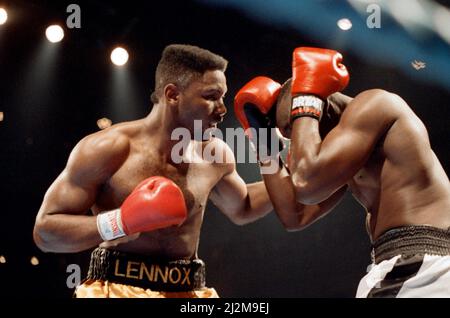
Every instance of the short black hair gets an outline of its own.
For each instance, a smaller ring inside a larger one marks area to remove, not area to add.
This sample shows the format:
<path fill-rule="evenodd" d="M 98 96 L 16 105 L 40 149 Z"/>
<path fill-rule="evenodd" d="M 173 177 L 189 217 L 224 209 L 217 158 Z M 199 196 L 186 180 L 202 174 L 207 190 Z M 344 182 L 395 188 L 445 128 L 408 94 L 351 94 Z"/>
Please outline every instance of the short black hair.
<path fill-rule="evenodd" d="M 183 89 L 188 85 L 194 77 L 203 75 L 206 71 L 213 70 L 219 70 L 225 72 L 227 67 L 228 61 L 222 57 L 208 50 L 196 46 L 179 44 L 173 44 L 165 47 L 160 60 L 156 69 L 155 78 L 155 90 L 151 96 L 152 103 L 157 103 L 163 92 L 162 91 L 167 84 L 172 83 Z"/>

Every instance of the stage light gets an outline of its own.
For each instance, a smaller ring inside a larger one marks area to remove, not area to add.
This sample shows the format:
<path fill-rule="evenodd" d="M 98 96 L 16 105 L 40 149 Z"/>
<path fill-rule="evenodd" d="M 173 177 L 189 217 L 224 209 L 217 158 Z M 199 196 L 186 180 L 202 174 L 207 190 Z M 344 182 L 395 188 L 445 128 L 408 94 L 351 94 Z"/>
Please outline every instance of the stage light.
<path fill-rule="evenodd" d="M 8 16 L 7 11 L 3 8 L 0 8 L 0 25 L 1 25 L 7 22 Z"/>
<path fill-rule="evenodd" d="M 6 262 L 6 258 L 2 255 L 0 255 L 0 264 L 5 264 Z"/>
<path fill-rule="evenodd" d="M 35 266 L 39 265 L 39 261 L 37 257 L 33 256 L 30 261 L 33 266 Z"/>
<path fill-rule="evenodd" d="M 61 41 L 64 37 L 64 30 L 58 25 L 50 25 L 46 30 L 46 36 L 48 40 L 52 43 L 56 43 Z"/>
<path fill-rule="evenodd" d="M 338 27 L 342 30 L 346 31 L 352 28 L 352 23 L 349 19 L 345 18 L 341 19 L 337 22 Z"/>
<path fill-rule="evenodd" d="M 114 64 L 118 66 L 122 66 L 126 64 L 128 60 L 129 56 L 128 52 L 123 48 L 119 47 L 118 47 L 114 49 L 111 54 L 111 60 Z"/>
<path fill-rule="evenodd" d="M 0 112 L 0 121 L 1 123 L 4 119 L 4 113 L 2 112 Z"/>
<path fill-rule="evenodd" d="M 109 127 L 111 127 L 112 123 L 112 121 L 110 119 L 106 118 L 102 118 L 97 121 L 97 125 L 101 130 L 105 129 Z"/>

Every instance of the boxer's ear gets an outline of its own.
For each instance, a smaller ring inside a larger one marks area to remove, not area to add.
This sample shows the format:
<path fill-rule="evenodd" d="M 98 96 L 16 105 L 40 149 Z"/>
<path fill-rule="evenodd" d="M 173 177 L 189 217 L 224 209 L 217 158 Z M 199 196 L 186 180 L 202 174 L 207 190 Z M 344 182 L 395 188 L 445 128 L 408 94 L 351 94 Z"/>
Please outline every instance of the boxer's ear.
<path fill-rule="evenodd" d="M 170 83 L 168 83 L 164 88 L 164 96 L 166 100 L 167 104 L 172 105 L 177 105 L 179 100 L 180 91 L 176 84 Z"/>

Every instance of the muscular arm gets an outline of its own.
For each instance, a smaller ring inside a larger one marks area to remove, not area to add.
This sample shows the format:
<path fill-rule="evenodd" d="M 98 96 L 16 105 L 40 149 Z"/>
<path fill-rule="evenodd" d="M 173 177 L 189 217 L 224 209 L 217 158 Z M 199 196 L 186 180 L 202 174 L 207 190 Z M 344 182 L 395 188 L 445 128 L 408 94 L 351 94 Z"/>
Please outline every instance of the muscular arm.
<path fill-rule="evenodd" d="M 389 129 L 396 119 L 396 103 L 405 103 L 397 96 L 381 90 L 370 90 L 360 94 L 351 101 L 343 113 L 338 125 L 322 140 L 319 134 L 319 121 L 306 117 L 298 119 L 293 123 L 291 150 L 292 159 L 290 169 L 292 173 L 292 179 L 298 201 L 307 204 L 314 204 L 324 201 L 350 180 L 362 167 L 368 159 L 380 137 Z"/>
<path fill-rule="evenodd" d="M 347 186 L 342 187 L 326 200 L 318 204 L 310 205 L 305 205 L 297 202 L 296 197 L 295 189 L 288 171 L 283 165 L 275 174 L 263 174 L 263 178 L 268 192 L 275 209 L 277 215 L 286 230 L 291 231 L 301 230 L 327 214 L 329 212 L 339 203 L 345 193 Z"/>
<path fill-rule="evenodd" d="M 111 134 L 107 136 L 100 133 L 85 138 L 75 147 L 70 156 L 66 167 L 50 187 L 45 195 L 44 199 L 37 216 L 33 234 L 35 242 L 40 249 L 49 252 L 79 252 L 93 247 L 103 242 L 97 230 L 96 217 L 89 214 L 89 210 L 95 201 L 99 187 L 103 184 L 122 163 L 128 152 L 128 141 L 125 137 Z"/>
<path fill-rule="evenodd" d="M 222 178 L 211 191 L 210 198 L 213 203 L 231 220 L 236 224 L 241 225 L 252 222 L 264 216 L 274 209 L 265 187 L 264 182 L 258 182 L 250 184 L 246 184 L 236 171 L 234 155 L 227 145 L 223 144 L 221 147 L 226 154 L 227 162 L 224 166 L 225 171 Z"/>

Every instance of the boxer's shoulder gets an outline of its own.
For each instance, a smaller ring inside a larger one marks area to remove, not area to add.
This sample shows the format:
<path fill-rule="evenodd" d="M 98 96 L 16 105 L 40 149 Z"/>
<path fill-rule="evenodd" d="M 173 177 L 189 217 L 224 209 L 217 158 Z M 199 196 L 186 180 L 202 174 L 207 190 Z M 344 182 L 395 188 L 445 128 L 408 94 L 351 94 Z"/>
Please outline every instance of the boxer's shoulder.
<path fill-rule="evenodd" d="M 235 163 L 235 157 L 233 152 L 229 145 L 223 140 L 219 138 L 211 138 L 208 142 L 209 147 L 214 151 L 214 158 L 213 162 L 214 164 L 230 166 L 234 167 Z"/>
<path fill-rule="evenodd" d="M 87 173 L 93 169 L 97 171 L 99 167 L 103 167 L 99 170 L 106 172 L 121 165 L 128 155 L 130 147 L 130 138 L 126 135 L 115 129 L 108 129 L 88 135 L 78 142 L 78 143 L 74 148 L 69 158 L 68 166 L 81 171 L 87 170 Z"/>
<path fill-rule="evenodd" d="M 363 126 L 369 129 L 373 129 L 372 124 L 378 127 L 389 127 L 398 119 L 403 116 L 411 110 L 404 100 L 396 94 L 382 89 L 370 89 L 360 93 L 347 105 L 343 111 L 342 116 L 343 121 L 347 123 L 352 123 L 356 125 Z"/>
<path fill-rule="evenodd" d="M 400 96 L 395 93 L 382 89 L 370 89 L 362 92 L 357 95 L 352 101 L 349 105 L 349 108 L 356 105 L 359 108 L 364 108 L 370 110 L 378 110 L 382 109 L 384 113 L 393 114 L 400 114 L 400 112 L 405 111 L 408 106 L 404 100 Z"/>
<path fill-rule="evenodd" d="M 85 137 L 79 142 L 75 148 L 80 150 L 87 154 L 97 155 L 101 153 L 105 155 L 110 154 L 116 154 L 120 152 L 126 151 L 129 147 L 130 141 L 130 137 L 120 131 L 116 130 L 110 130 L 106 131 L 102 131 L 89 135 Z"/>

